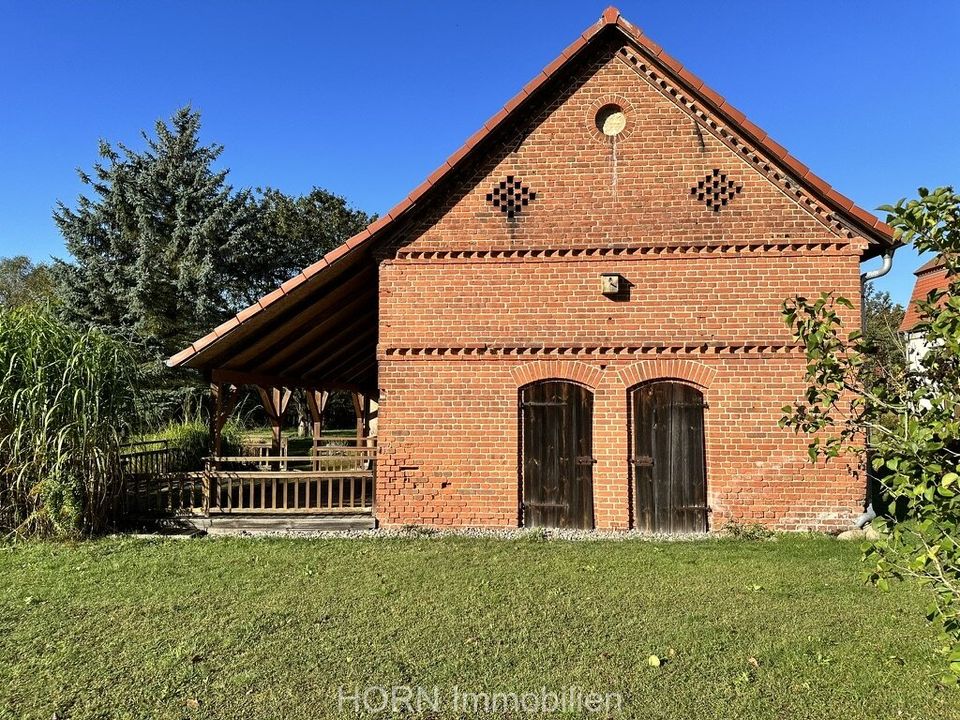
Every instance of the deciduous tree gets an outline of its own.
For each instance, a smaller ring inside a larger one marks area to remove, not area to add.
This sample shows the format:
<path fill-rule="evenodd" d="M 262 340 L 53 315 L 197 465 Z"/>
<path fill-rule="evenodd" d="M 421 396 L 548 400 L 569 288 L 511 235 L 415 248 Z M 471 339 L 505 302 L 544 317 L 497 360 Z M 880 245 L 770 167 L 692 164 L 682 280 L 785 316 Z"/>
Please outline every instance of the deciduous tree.
<path fill-rule="evenodd" d="M 0 258 L 0 307 L 13 308 L 28 305 L 51 303 L 55 301 L 54 284 L 50 266 L 44 263 L 35 263 L 25 256 Z"/>
<path fill-rule="evenodd" d="M 844 329 L 836 305 L 850 305 L 847 299 L 826 294 L 813 301 L 799 297 L 785 303 L 784 315 L 796 338 L 806 348 L 808 388 L 803 399 L 785 409 L 783 424 L 811 435 L 811 458 L 831 458 L 847 451 L 860 452 L 864 436 L 869 438 L 871 465 L 880 476 L 889 505 L 875 522 L 881 537 L 865 549 L 870 579 L 884 589 L 892 579 L 913 579 L 933 592 L 928 616 L 941 625 L 949 641 L 947 682 L 955 683 L 960 674 L 960 387 L 960 197 L 949 187 L 929 192 L 921 187 L 918 198 L 885 207 L 899 243 L 911 243 L 921 252 L 933 251 L 944 258 L 949 283 L 945 291 L 932 291 L 920 304 L 921 323 L 916 330 L 924 334 L 929 350 L 915 369 L 882 357 L 857 329 Z M 875 374 L 863 373 L 868 363 L 892 365 Z"/>

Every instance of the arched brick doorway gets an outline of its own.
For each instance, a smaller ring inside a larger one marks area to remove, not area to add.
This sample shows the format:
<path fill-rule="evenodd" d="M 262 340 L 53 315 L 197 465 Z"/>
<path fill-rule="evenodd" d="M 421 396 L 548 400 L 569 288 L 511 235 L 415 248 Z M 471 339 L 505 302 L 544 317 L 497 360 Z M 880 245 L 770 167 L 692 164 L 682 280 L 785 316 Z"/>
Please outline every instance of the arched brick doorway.
<path fill-rule="evenodd" d="M 543 380 L 524 386 L 520 392 L 521 506 L 523 522 L 525 527 L 593 528 L 593 459 L 592 436 L 593 393 L 583 385 L 563 380 Z"/>
<path fill-rule="evenodd" d="M 654 381 L 637 386 L 631 392 L 632 423 L 631 464 L 633 471 L 634 527 L 649 532 L 680 533 L 703 532 L 707 530 L 706 456 L 705 452 L 704 409 L 706 405 L 701 391 L 689 383 L 670 381 Z"/>

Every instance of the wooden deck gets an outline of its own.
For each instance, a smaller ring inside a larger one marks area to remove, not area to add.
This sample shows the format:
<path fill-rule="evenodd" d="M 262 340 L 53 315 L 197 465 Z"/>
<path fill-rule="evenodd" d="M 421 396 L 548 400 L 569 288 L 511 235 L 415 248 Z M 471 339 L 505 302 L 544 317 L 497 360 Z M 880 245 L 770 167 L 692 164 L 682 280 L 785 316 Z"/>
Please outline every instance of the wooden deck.
<path fill-rule="evenodd" d="M 197 525 L 201 517 L 225 528 L 246 524 L 261 526 L 265 529 L 331 529 L 320 525 L 372 526 L 375 497 L 376 446 L 374 440 L 365 438 L 350 445 L 336 439 L 316 446 L 311 455 L 295 456 L 284 455 L 264 456 L 259 454 L 207 457 L 202 469 L 185 469 L 167 446 L 139 448 L 127 455 L 127 470 L 123 497 L 124 515 L 130 518 L 181 518 Z M 322 522 L 325 517 L 338 523 Z"/>

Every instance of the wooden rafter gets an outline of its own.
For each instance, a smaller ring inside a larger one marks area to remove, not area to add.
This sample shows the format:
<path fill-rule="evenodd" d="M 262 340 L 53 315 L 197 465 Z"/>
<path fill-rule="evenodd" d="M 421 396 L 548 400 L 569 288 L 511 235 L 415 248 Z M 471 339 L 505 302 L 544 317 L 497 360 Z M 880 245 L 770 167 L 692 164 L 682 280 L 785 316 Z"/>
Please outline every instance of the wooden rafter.
<path fill-rule="evenodd" d="M 296 322 L 301 313 L 319 303 L 325 304 L 327 313 L 332 308 L 325 300 L 334 290 L 355 276 L 368 271 L 376 272 L 376 267 L 369 264 L 369 256 L 360 253 L 325 273 L 323 284 L 309 285 L 305 283 L 285 295 L 283 303 L 270 303 L 252 318 L 242 323 L 224 337 L 224 342 L 214 342 L 198 351 L 188 366 L 203 369 L 222 367 L 238 354 L 259 343 L 263 335 L 278 330 L 283 334 L 289 323 Z M 377 285 L 374 281 L 370 286 L 375 294 Z"/>
<path fill-rule="evenodd" d="M 345 382 L 321 380 L 313 380 L 286 375 L 270 375 L 254 372 L 240 371 L 221 369 L 215 369 L 210 372 L 210 377 L 213 382 L 269 387 L 277 386 L 294 388 L 357 391 L 364 389 L 358 385 Z"/>
<path fill-rule="evenodd" d="M 366 392 L 370 392 L 374 396 L 378 395 L 376 386 L 377 376 L 376 370 L 377 366 L 377 361 L 375 357 L 370 357 L 343 374 L 344 382 L 352 386 L 365 389 Z"/>
<path fill-rule="evenodd" d="M 363 292 L 364 287 L 371 284 L 370 272 L 364 270 L 359 272 L 353 277 L 323 294 L 314 295 L 309 305 L 299 307 L 296 314 L 286 313 L 262 328 L 260 333 L 226 360 L 225 364 L 235 368 L 254 366 L 277 353 L 284 353 L 292 339 L 295 342 L 306 334 L 315 335 L 314 331 L 319 323 L 323 323 L 327 318 L 341 314 L 345 305 L 370 301 L 369 292 Z M 373 293 L 377 285 L 373 282 Z"/>
<path fill-rule="evenodd" d="M 360 390 L 364 390 L 364 383 L 352 379 L 362 374 L 359 369 L 364 365 L 376 365 L 376 358 L 374 353 L 369 355 L 365 353 L 353 352 L 347 356 L 339 352 L 336 358 L 329 358 L 326 363 L 311 371 L 307 374 L 308 378 L 334 377 L 342 378 L 345 383 L 354 382 L 358 385 Z M 340 362 L 332 362 L 338 358 Z M 348 382 L 347 378 L 351 378 Z"/>
<path fill-rule="evenodd" d="M 324 339 L 324 343 L 311 352 L 305 355 L 290 366 L 290 372 L 306 374 L 308 367 L 313 373 L 331 359 L 340 355 L 349 347 L 354 348 L 365 342 L 375 344 L 377 315 L 375 311 L 356 318 L 351 322 L 345 322 L 335 329 L 331 330 L 331 334 Z"/>
<path fill-rule="evenodd" d="M 281 347 L 268 350 L 250 360 L 248 364 L 255 365 L 276 366 L 298 360 L 316 348 L 328 345 L 330 336 L 340 331 L 345 327 L 355 327 L 361 322 L 361 318 L 366 318 L 373 314 L 375 323 L 376 305 L 367 297 L 360 297 L 347 303 L 317 322 L 308 329 L 298 332 L 291 331 L 285 342 Z"/>

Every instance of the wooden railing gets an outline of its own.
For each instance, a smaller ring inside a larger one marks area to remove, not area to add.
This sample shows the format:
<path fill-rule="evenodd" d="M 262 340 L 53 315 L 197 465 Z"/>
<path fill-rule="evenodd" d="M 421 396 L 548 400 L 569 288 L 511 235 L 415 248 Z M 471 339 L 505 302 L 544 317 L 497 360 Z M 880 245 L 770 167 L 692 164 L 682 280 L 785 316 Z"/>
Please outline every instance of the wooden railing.
<path fill-rule="evenodd" d="M 163 441 L 131 445 L 123 455 L 124 479 L 123 505 L 127 514 L 286 513 L 320 514 L 339 513 L 370 513 L 374 504 L 376 446 L 374 438 L 363 438 L 358 441 L 353 439 L 325 439 L 312 449 L 312 454 L 302 456 L 253 454 L 204 458 L 204 469 L 187 469 L 183 458 Z"/>
<path fill-rule="evenodd" d="M 244 456 L 224 456 L 207 458 L 208 466 L 205 474 L 210 485 L 210 513 L 342 513 L 347 512 L 368 513 L 373 509 L 376 448 L 372 445 L 348 446 L 323 445 L 315 449 L 314 454 L 303 456 L 280 456 L 251 458 Z"/>
<path fill-rule="evenodd" d="M 369 512 L 373 508 L 374 492 L 374 464 L 376 460 L 376 447 L 339 447 L 334 449 L 319 448 L 317 455 L 290 455 L 266 464 L 268 458 L 258 458 L 256 463 L 251 463 L 250 458 L 241 456 L 209 458 L 206 476 L 210 486 L 210 512 L 277 513 L 324 513 Z M 274 467 L 258 469 L 263 463 Z"/>
<path fill-rule="evenodd" d="M 123 491 L 121 498 L 124 513 L 131 515 L 162 513 L 204 512 L 206 507 L 206 484 L 202 472 L 189 470 L 182 452 L 169 446 L 166 439 L 133 443 L 124 448 L 121 455 L 121 466 L 123 470 Z"/>

